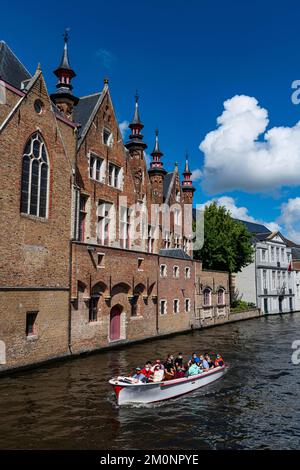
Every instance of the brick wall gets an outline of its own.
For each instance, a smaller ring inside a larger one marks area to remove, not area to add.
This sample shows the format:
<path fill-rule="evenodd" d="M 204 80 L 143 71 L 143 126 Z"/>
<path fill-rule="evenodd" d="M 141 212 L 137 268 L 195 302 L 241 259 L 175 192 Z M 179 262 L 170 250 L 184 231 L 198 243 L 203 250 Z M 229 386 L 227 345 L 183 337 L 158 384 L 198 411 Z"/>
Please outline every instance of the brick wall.
<path fill-rule="evenodd" d="M 67 312 L 68 298 L 68 291 L 49 291 L 13 290 L 11 291 L 0 291 L 0 339 L 6 344 L 6 364 L 0 365 L 0 371 L 5 369 L 24 366 L 63 356 L 68 354 L 68 316 Z M 37 312 L 35 331 L 36 335 L 26 337 L 26 312 Z"/>

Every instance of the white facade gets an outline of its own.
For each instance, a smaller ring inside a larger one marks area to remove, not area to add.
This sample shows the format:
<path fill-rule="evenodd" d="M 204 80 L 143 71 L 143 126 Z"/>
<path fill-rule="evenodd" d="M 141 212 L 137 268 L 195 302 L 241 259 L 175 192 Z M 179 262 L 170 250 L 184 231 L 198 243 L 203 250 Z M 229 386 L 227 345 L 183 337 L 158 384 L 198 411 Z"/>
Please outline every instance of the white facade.
<path fill-rule="evenodd" d="M 242 300 L 253 303 L 266 314 L 283 313 L 293 311 L 297 309 L 295 296 L 296 286 L 295 278 L 297 273 L 289 269 L 291 262 L 291 248 L 287 247 L 284 239 L 280 233 L 266 233 L 254 237 L 254 243 L 255 253 L 253 263 L 243 269 L 236 277 L 236 287 L 242 297 Z M 299 275 L 299 295 L 300 293 L 300 273 Z M 299 308 L 300 306 L 300 297 L 299 299 Z"/>

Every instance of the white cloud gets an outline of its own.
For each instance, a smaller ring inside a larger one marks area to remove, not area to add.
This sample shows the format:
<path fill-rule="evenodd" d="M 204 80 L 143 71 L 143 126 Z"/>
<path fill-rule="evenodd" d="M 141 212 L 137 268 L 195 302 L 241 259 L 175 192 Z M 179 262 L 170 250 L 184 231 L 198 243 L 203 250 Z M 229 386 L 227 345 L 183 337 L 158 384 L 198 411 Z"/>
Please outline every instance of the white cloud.
<path fill-rule="evenodd" d="M 120 121 L 119 126 L 120 130 L 123 138 L 124 139 L 129 130 L 128 125 L 129 125 L 129 121 L 125 120 L 121 122 Z"/>
<path fill-rule="evenodd" d="M 275 127 L 266 131 L 269 122 L 267 110 L 259 106 L 258 102 L 255 98 L 243 95 L 237 95 L 224 102 L 224 110 L 217 120 L 218 127 L 213 131 L 209 132 L 201 143 L 200 148 L 204 153 L 203 188 L 211 193 L 237 189 L 248 191 L 265 191 L 287 185 L 300 185 L 300 120 L 294 127 Z"/>
<path fill-rule="evenodd" d="M 284 227 L 284 229 L 286 236 L 297 243 L 300 243 L 300 196 L 295 198 L 291 198 L 285 203 L 281 204 L 281 214 L 278 220 Z"/>
<path fill-rule="evenodd" d="M 202 171 L 200 169 L 196 169 L 192 171 L 191 180 L 195 182 L 201 179 L 202 177 Z"/>
<path fill-rule="evenodd" d="M 269 230 L 274 231 L 280 230 L 280 225 L 276 221 L 272 222 L 268 222 L 252 217 L 249 213 L 249 209 L 243 206 L 240 207 L 236 205 L 236 201 L 234 198 L 228 196 L 224 196 L 217 198 L 206 201 L 204 204 L 199 206 L 204 209 L 205 207 L 209 205 L 215 200 L 218 206 L 225 206 L 227 210 L 229 210 L 233 218 L 235 218 L 251 222 L 262 224 L 266 226 Z M 299 199 L 299 211 L 300 209 L 300 197 Z"/>

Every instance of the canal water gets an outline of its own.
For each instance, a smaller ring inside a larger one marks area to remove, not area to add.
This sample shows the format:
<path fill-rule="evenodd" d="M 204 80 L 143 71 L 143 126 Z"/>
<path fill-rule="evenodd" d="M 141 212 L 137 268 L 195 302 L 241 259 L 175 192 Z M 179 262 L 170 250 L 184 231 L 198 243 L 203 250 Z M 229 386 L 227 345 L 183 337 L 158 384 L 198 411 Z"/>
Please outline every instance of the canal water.
<path fill-rule="evenodd" d="M 0 378 L 0 449 L 137 449 L 298 449 L 300 445 L 300 365 L 292 365 L 292 342 L 300 338 L 300 314 L 295 314 L 256 319 L 185 334 L 132 346 L 126 348 L 84 357 L 7 377 Z M 107 382 L 111 376 L 124 373 L 136 365 L 143 365 L 146 359 L 164 358 L 168 352 L 176 353 L 182 350 L 187 356 L 191 351 L 220 351 L 231 367 L 223 379 L 189 395 L 154 405 L 120 408 L 116 406 L 113 394 Z"/>

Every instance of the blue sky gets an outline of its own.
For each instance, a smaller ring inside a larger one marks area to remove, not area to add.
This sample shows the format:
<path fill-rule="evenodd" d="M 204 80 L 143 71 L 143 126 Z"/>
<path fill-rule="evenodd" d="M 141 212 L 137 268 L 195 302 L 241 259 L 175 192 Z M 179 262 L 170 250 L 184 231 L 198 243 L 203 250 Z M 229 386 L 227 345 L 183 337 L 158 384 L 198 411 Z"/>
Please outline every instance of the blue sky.
<path fill-rule="evenodd" d="M 300 240 L 300 229 L 297 225 L 300 218 L 300 167 L 300 146 L 295 132 L 294 145 L 290 149 L 290 137 L 278 135 L 272 149 L 268 143 L 264 152 L 258 155 L 258 149 L 249 149 L 249 134 L 245 141 L 245 149 L 240 146 L 237 152 L 232 141 L 225 152 L 222 136 L 217 135 L 217 144 L 210 149 L 206 146 L 204 167 L 204 153 L 198 148 L 209 132 L 217 129 L 216 119 L 223 113 L 223 103 L 236 95 L 254 97 L 258 103 L 239 99 L 232 103 L 229 124 L 234 126 L 249 115 L 255 129 L 263 107 L 267 110 L 269 122 L 266 126 L 258 124 L 260 130 L 282 125 L 292 129 L 300 118 L 300 107 L 291 102 L 291 83 L 300 78 L 300 4 L 295 0 L 253 0 L 246 2 L 235 0 L 167 0 L 115 1 L 91 1 L 85 4 L 76 0 L 60 2 L 54 1 L 42 3 L 29 0 L 24 8 L 24 1 L 10 1 L 1 7 L 1 36 L 32 73 L 40 61 L 50 92 L 55 87 L 55 78 L 51 71 L 58 65 L 62 50 L 62 34 L 65 27 L 70 27 L 70 61 L 78 76 L 74 80 L 74 93 L 79 96 L 95 92 L 102 88 L 104 76 L 109 76 L 112 96 L 119 121 L 131 120 L 133 110 L 133 98 L 136 88 L 140 94 L 140 113 L 145 126 L 144 133 L 150 154 L 154 141 L 154 130 L 158 125 L 165 166 L 171 170 L 176 160 L 183 167 L 185 150 L 189 151 L 191 168 L 200 170 L 204 177 L 196 181 L 195 201 L 200 204 L 219 197 L 235 214 L 278 225 L 284 233 Z M 272 175 L 266 162 L 269 157 L 269 165 L 277 157 L 276 172 Z M 284 163 L 290 161 L 291 151 L 297 156 L 287 171 Z M 270 176 L 269 181 L 258 182 L 262 172 Z M 241 125 L 239 131 L 253 133 Z M 261 135 L 252 140 L 264 141 Z M 223 125 L 226 131 L 227 116 Z M 241 107 L 245 112 L 241 119 Z M 219 160 L 215 166 L 215 154 Z"/>

